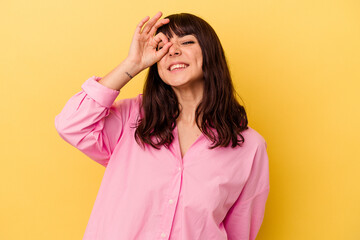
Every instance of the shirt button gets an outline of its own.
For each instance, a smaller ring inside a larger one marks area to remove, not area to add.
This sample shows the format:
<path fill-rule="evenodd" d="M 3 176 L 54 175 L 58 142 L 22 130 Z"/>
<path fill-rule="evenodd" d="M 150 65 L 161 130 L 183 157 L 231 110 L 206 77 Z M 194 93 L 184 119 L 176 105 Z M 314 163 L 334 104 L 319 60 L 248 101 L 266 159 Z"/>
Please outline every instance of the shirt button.
<path fill-rule="evenodd" d="M 182 168 L 180 167 L 178 167 L 178 169 L 180 172 Z"/>
<path fill-rule="evenodd" d="M 165 235 L 167 234 L 163 233 L 162 232 L 161 237 L 165 238 L 167 236 Z"/>
<path fill-rule="evenodd" d="M 172 204 L 173 202 L 173 200 L 171 198 L 169 201 L 169 204 Z"/>

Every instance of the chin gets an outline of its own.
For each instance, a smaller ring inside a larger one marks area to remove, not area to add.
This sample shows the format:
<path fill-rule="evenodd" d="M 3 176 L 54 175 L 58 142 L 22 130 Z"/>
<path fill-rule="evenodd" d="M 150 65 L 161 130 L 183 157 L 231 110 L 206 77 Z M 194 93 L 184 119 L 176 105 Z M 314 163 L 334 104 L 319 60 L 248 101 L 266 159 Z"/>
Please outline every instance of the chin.
<path fill-rule="evenodd" d="M 176 80 L 173 80 L 163 81 L 170 86 L 174 87 L 178 87 L 187 85 L 191 82 L 182 80 L 178 80 L 174 79 Z"/>
<path fill-rule="evenodd" d="M 165 82 L 166 84 L 172 87 L 179 87 L 184 85 L 184 83 L 178 82 Z"/>
<path fill-rule="evenodd" d="M 185 79 L 179 76 L 178 78 L 173 76 L 171 77 L 170 77 L 165 80 L 162 78 L 161 78 L 163 82 L 172 87 L 178 87 L 189 86 L 196 83 L 196 82 L 200 81 L 204 81 L 204 79 L 202 78 L 198 78 L 202 80 L 190 79 Z M 201 77 L 203 76 L 198 76 Z"/>

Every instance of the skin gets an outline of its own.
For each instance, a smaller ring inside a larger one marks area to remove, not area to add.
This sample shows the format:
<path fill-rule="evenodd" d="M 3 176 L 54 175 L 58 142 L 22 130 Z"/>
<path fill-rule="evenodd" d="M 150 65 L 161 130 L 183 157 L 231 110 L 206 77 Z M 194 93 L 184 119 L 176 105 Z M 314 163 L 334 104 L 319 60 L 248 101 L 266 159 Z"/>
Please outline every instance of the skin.
<path fill-rule="evenodd" d="M 201 100 L 203 95 L 204 83 L 202 67 L 203 60 L 201 48 L 195 36 L 191 35 L 186 35 L 182 37 L 179 37 L 172 33 L 173 37 L 169 40 L 172 44 L 169 48 L 168 52 L 158 61 L 157 66 L 160 78 L 166 83 L 171 86 L 177 96 L 180 106 L 180 114 L 176 121 L 177 123 L 178 133 L 180 145 L 181 156 L 183 157 L 190 147 L 201 134 L 200 130 L 196 124 L 195 120 L 195 111 L 197 106 Z M 186 68 L 177 70 L 170 71 L 169 66 L 176 62 L 182 62 L 189 65 Z M 163 44 L 161 41 L 158 46 L 161 51 Z"/>
<path fill-rule="evenodd" d="M 152 18 L 146 17 L 139 22 L 135 30 L 128 54 L 125 60 L 112 71 L 105 76 L 99 83 L 116 90 L 120 90 L 125 84 L 131 80 L 128 74 L 134 77 L 140 72 L 156 63 L 158 64 L 158 68 L 159 74 L 163 81 L 171 86 L 177 96 L 179 103 L 180 114 L 177 120 L 177 124 L 181 153 L 183 157 L 187 150 L 196 139 L 200 136 L 201 132 L 195 122 L 195 110 L 202 98 L 204 84 L 202 68 L 202 53 L 199 44 L 194 36 L 186 36 L 180 38 L 174 34 L 173 38 L 169 39 L 162 33 L 155 34 L 158 28 L 165 24 L 169 23 L 170 19 L 160 19 L 163 13 L 159 12 Z M 170 73 L 167 69 L 171 63 L 179 61 L 189 64 L 189 67 L 180 71 Z M 158 49 L 159 45 L 163 48 Z"/>
<path fill-rule="evenodd" d="M 111 76 L 105 77 L 104 84 L 111 85 L 116 89 L 130 81 L 125 73 L 128 72 L 133 76 L 156 63 L 158 64 L 158 68 L 159 74 L 163 81 L 171 86 L 177 96 L 180 106 L 179 106 L 181 113 L 176 123 L 183 123 L 184 126 L 198 129 L 195 122 L 195 110 L 202 97 L 203 91 L 202 52 L 196 37 L 189 35 L 181 38 L 175 35 L 170 39 L 162 33 L 155 34 L 158 28 L 165 24 L 169 23 L 170 19 L 160 19 L 163 13 L 159 11 L 150 21 L 148 16 L 141 20 L 137 26 L 134 33 L 128 56 L 120 66 L 114 72 Z M 182 71 L 174 72 L 170 72 L 166 69 L 175 61 L 181 61 L 189 64 L 189 67 Z"/>
<path fill-rule="evenodd" d="M 180 106 L 181 113 L 178 119 L 178 123 L 180 122 L 187 126 L 194 127 L 196 126 L 195 119 L 195 110 L 202 98 L 204 85 L 202 66 L 203 60 L 201 48 L 195 36 L 193 35 L 186 35 L 182 37 L 179 37 L 172 33 L 173 37 L 169 40 L 172 44 L 168 51 L 160 60 L 157 64 L 159 75 L 165 83 L 171 86 L 177 96 Z M 182 62 L 188 64 L 187 68 L 173 71 L 168 70 L 170 65 L 175 62 Z M 165 43 L 160 42 L 158 46 L 161 50 L 164 44 Z"/>

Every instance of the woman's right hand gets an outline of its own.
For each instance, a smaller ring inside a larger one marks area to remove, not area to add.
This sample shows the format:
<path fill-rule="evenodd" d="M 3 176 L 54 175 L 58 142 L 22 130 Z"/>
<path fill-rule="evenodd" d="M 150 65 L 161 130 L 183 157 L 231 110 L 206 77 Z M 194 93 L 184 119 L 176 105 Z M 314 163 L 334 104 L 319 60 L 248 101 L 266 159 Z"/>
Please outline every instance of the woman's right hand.
<path fill-rule="evenodd" d="M 159 33 L 154 36 L 158 28 L 170 21 L 169 19 L 163 19 L 159 20 L 163 13 L 159 12 L 148 22 L 149 18 L 148 16 L 141 20 L 141 22 L 137 25 L 132 41 L 127 59 L 129 61 L 133 64 L 139 67 L 141 71 L 152 65 L 157 62 L 167 53 L 169 48 L 172 44 L 163 33 Z M 157 51 L 157 46 L 161 41 L 165 44 L 161 49 Z M 145 27 L 142 29 L 143 25 Z"/>

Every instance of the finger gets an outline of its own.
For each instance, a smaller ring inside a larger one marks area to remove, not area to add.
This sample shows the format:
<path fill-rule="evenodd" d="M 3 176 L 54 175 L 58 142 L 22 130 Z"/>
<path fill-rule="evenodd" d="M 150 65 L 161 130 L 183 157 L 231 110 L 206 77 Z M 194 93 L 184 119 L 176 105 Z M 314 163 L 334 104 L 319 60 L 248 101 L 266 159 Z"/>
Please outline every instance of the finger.
<path fill-rule="evenodd" d="M 150 16 L 145 16 L 147 17 L 143 18 L 137 26 L 136 29 L 136 33 L 139 33 L 140 35 L 141 31 L 141 30 L 143 26 L 145 23 L 146 22 L 148 21 L 149 17 Z"/>
<path fill-rule="evenodd" d="M 160 42 L 164 42 L 162 43 L 165 44 L 168 42 L 168 38 L 162 33 L 161 32 L 159 33 L 156 35 L 155 35 L 153 39 L 154 41 L 152 46 L 156 48 L 159 44 Z"/>
<path fill-rule="evenodd" d="M 154 35 L 158 28 L 168 23 L 169 23 L 170 19 L 162 19 L 157 22 L 156 23 L 151 29 L 149 33 L 151 37 L 153 35 Z"/>
<path fill-rule="evenodd" d="M 169 50 L 169 49 L 172 45 L 172 42 L 169 42 L 165 44 L 160 50 L 156 52 L 156 54 L 159 60 L 158 61 L 163 57 L 164 57 Z"/>
<path fill-rule="evenodd" d="M 151 19 L 149 21 L 145 26 L 143 29 L 142 33 L 148 33 L 153 26 L 162 15 L 162 12 L 159 11 L 159 12 L 155 14 L 155 16 Z"/>

